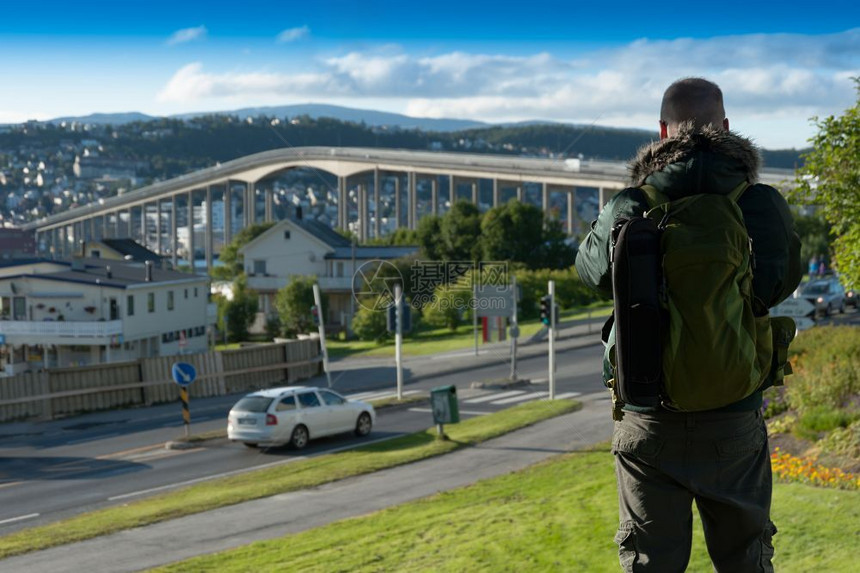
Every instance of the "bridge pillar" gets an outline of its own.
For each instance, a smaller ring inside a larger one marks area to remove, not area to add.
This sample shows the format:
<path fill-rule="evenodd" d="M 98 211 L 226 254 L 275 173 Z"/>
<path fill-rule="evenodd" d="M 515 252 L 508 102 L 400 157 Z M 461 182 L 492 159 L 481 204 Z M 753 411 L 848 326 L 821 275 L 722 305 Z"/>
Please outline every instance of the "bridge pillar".
<path fill-rule="evenodd" d="M 457 197 L 455 183 L 455 179 L 454 175 L 449 175 L 449 208 L 455 204 Z"/>
<path fill-rule="evenodd" d="M 266 188 L 264 191 L 265 195 L 264 200 L 265 200 L 264 207 L 264 214 L 265 222 L 269 222 L 273 221 L 273 205 L 274 185 L 274 181 L 272 184 L 272 188 Z"/>
<path fill-rule="evenodd" d="M 171 238 L 171 253 L 173 268 L 175 271 L 178 267 L 178 236 L 177 215 L 178 211 L 177 206 L 177 195 L 171 195 L 171 226 L 170 230 Z"/>
<path fill-rule="evenodd" d="M 400 229 L 401 215 L 401 202 L 400 175 L 395 173 L 395 211 L 394 230 Z"/>
<path fill-rule="evenodd" d="M 547 182 L 541 183 L 542 191 L 542 209 L 546 217 L 549 211 L 549 192 Z"/>
<path fill-rule="evenodd" d="M 367 185 L 363 183 L 358 186 L 358 199 L 359 203 L 358 207 L 359 227 L 359 235 L 360 241 L 365 242 L 369 239 L 369 229 L 368 200 Z"/>
<path fill-rule="evenodd" d="M 162 202 L 159 198 L 156 202 L 156 210 L 155 217 L 156 221 L 155 226 L 156 230 L 155 245 L 155 251 L 162 256 Z"/>
<path fill-rule="evenodd" d="M 212 191 L 211 186 L 207 186 L 205 192 L 205 199 L 206 203 L 205 212 L 205 256 L 207 272 L 211 271 L 213 262 L 213 248 L 212 199 Z M 267 202 L 267 208 L 271 207 Z M 268 214 L 271 215 L 270 208 Z M 270 220 L 268 216 L 266 220 Z"/>
<path fill-rule="evenodd" d="M 408 173 L 408 182 L 409 186 L 408 195 L 408 228 L 414 230 L 417 226 L 417 173 L 413 171 Z"/>
<path fill-rule="evenodd" d="M 194 222 L 193 211 L 194 209 L 193 190 L 187 193 L 187 214 L 188 236 L 188 241 L 187 241 L 189 256 L 189 260 L 192 274 L 195 274 L 195 252 L 194 229 Z"/>
<path fill-rule="evenodd" d="M 494 178 L 492 181 L 492 205 L 494 208 L 499 206 L 500 194 L 499 183 L 498 179 Z"/>
<path fill-rule="evenodd" d="M 516 187 L 516 197 L 518 202 L 522 203 L 524 198 L 523 189 L 522 183 Z"/>
<path fill-rule="evenodd" d="M 232 239 L 232 200 L 231 183 L 228 179 L 225 186 L 225 190 L 223 195 L 224 221 L 224 246 L 230 243 Z"/>
<path fill-rule="evenodd" d="M 576 189 L 574 186 L 567 195 L 567 231 L 568 235 L 572 235 L 574 231 L 574 201 Z"/>
<path fill-rule="evenodd" d="M 381 218 L 380 214 L 381 212 L 380 197 L 380 190 L 379 186 L 380 180 L 379 168 L 374 168 L 374 178 L 373 182 L 374 190 L 374 237 L 379 239 L 381 226 L 380 220 Z"/>
<path fill-rule="evenodd" d="M 431 180 L 431 212 L 433 216 L 438 216 L 438 176 L 435 174 Z"/>
<path fill-rule="evenodd" d="M 598 193 L 599 211 L 603 211 L 602 210 L 613 194 L 613 190 L 600 187 Z"/>
<path fill-rule="evenodd" d="M 477 179 L 471 183 L 472 197 L 472 202 L 475 206 L 479 206 L 479 196 L 478 191 L 479 187 Z"/>
<path fill-rule="evenodd" d="M 338 180 L 337 218 L 336 227 L 345 230 L 347 229 L 346 218 L 347 186 L 347 178 L 339 175 Z"/>
<path fill-rule="evenodd" d="M 148 248 L 147 239 L 147 204 L 143 203 L 140 208 L 140 244 L 147 248 Z"/>

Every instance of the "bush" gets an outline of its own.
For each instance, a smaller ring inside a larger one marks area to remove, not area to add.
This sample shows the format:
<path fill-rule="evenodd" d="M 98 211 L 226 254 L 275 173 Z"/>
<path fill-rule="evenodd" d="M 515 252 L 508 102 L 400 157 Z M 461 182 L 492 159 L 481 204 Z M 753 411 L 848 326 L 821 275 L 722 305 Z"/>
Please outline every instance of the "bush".
<path fill-rule="evenodd" d="M 390 336 L 387 330 L 387 310 L 381 309 L 374 310 L 361 305 L 352 321 L 352 329 L 354 333 L 360 340 L 383 342 Z"/>
<path fill-rule="evenodd" d="M 852 327 L 839 326 L 837 327 L 820 327 L 801 333 L 792 349 L 798 354 L 793 358 L 794 374 L 786 379 L 786 396 L 792 409 L 797 410 L 801 416 L 820 407 L 832 409 L 851 408 L 854 397 L 860 393 L 860 330 Z"/>
<path fill-rule="evenodd" d="M 847 427 L 835 429 L 817 443 L 824 452 L 848 457 L 856 461 L 860 461 L 860 419 Z"/>

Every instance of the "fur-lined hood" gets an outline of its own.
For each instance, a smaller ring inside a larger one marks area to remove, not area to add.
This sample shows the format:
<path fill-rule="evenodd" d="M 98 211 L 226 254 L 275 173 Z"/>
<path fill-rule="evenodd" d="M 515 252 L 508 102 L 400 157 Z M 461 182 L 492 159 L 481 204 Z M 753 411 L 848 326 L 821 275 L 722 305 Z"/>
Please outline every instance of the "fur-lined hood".
<path fill-rule="evenodd" d="M 692 185 L 697 188 L 694 192 L 720 192 L 724 186 L 730 185 L 729 190 L 743 180 L 753 183 L 757 180 L 760 163 L 759 153 L 750 140 L 732 132 L 707 126 L 695 130 L 691 123 L 681 124 L 678 135 L 645 146 L 639 150 L 636 157 L 629 165 L 633 186 L 641 186 L 647 182 L 672 195 L 671 187 L 680 185 L 688 187 Z"/>

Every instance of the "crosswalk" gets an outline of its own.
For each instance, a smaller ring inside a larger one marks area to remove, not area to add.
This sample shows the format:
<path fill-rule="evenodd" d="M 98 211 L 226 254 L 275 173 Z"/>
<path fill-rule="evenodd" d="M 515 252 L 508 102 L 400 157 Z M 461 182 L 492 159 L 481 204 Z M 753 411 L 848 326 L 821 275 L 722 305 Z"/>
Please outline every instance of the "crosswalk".
<path fill-rule="evenodd" d="M 549 393 L 545 391 L 509 390 L 505 391 L 493 391 L 473 397 L 461 400 L 461 404 L 476 405 L 507 405 L 548 398 Z M 382 400 L 396 397 L 396 392 L 387 391 L 371 391 L 345 395 L 349 400 L 371 401 Z M 556 394 L 555 399 L 568 399 L 582 395 L 578 392 L 567 392 Z M 413 396 L 423 392 L 419 390 L 409 390 L 403 392 L 403 396 Z"/>

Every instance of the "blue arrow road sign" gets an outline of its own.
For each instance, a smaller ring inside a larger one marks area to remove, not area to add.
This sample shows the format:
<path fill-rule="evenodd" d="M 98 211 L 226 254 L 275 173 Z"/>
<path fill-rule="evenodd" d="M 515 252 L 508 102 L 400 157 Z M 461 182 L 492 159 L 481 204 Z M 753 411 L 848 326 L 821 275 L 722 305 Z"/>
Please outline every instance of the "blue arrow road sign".
<path fill-rule="evenodd" d="M 172 368 L 172 375 L 175 382 L 182 386 L 187 386 L 196 379 L 196 371 L 193 365 L 186 363 L 179 362 L 174 364 Z"/>

